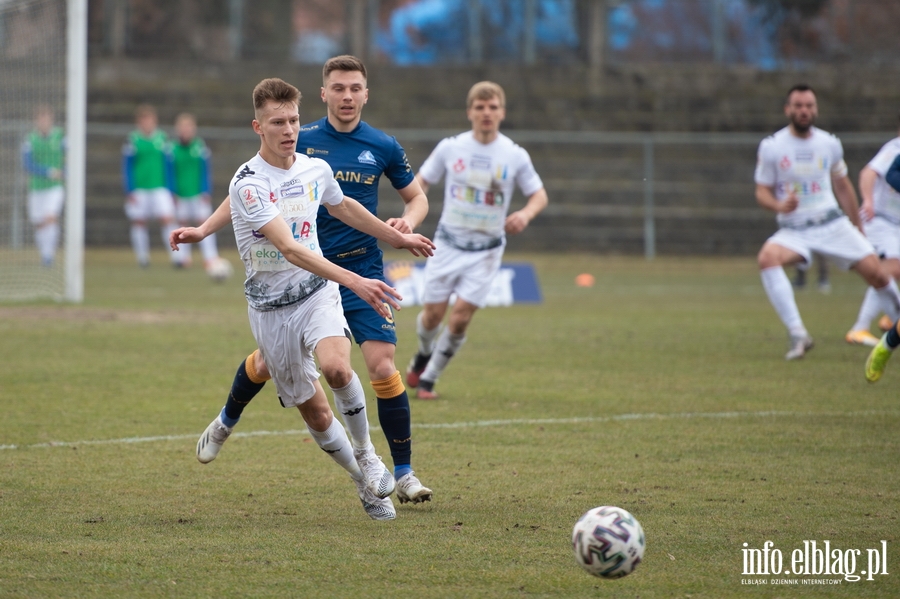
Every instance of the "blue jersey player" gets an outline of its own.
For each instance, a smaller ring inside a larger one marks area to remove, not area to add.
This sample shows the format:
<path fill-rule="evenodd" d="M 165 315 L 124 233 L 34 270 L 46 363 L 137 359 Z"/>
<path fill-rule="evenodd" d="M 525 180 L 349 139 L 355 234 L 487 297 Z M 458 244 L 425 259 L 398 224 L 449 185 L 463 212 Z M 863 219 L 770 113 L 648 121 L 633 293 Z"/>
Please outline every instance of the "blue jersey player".
<path fill-rule="evenodd" d="M 402 217 L 388 219 L 386 223 L 403 233 L 410 233 L 424 220 L 428 209 L 427 198 L 415 178 L 404 151 L 395 139 L 361 121 L 361 112 L 368 99 L 366 68 L 360 60 L 350 55 L 330 58 L 324 65 L 321 97 L 327 108 L 327 116 L 300 129 L 296 152 L 325 160 L 330 166 L 345 195 L 352 197 L 377 216 L 378 186 L 381 176 L 386 176 L 405 203 Z M 393 320 L 380 315 L 349 289 L 341 287 L 343 310 L 355 340 L 360 346 L 377 400 L 379 422 L 386 436 L 394 464 L 397 496 L 401 503 L 430 501 L 433 492 L 422 485 L 411 468 L 411 426 L 408 394 L 394 361 L 396 336 Z M 367 278 L 384 279 L 382 253 L 373 237 L 344 224 L 321 209 L 317 218 L 318 237 L 324 256 L 332 262 Z M 205 463 L 213 460 L 249 401 L 261 390 L 270 375 L 257 349 L 239 367 L 225 406 L 201 438 L 197 452 L 198 459 Z M 221 208 L 200 228 L 211 233 L 228 222 L 231 213 Z M 172 234 L 173 243 L 184 242 L 184 228 Z"/>

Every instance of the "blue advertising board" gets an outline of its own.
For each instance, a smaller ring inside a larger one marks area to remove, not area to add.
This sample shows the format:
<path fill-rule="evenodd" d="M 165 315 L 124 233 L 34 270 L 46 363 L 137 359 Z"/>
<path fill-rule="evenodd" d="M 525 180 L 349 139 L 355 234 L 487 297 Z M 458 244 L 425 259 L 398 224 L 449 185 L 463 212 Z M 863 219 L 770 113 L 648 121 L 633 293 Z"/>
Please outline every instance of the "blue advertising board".
<path fill-rule="evenodd" d="M 540 288 L 533 265 L 529 263 L 503 263 L 492 283 L 486 306 L 506 306 L 522 303 L 542 303 L 542 298 Z M 385 277 L 390 285 L 396 288 L 403 297 L 402 306 L 421 305 L 424 286 L 424 261 L 388 261 L 384 267 Z"/>

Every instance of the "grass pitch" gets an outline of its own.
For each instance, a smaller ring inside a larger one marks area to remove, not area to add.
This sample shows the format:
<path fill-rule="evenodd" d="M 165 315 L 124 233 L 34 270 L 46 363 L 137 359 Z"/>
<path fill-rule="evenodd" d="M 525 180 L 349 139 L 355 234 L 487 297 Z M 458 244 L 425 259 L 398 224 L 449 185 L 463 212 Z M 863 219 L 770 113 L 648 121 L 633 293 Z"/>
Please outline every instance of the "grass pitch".
<path fill-rule="evenodd" d="M 253 347 L 239 277 L 215 285 L 199 270 L 172 271 L 158 254 L 151 269 L 139 271 L 128 251 L 91 250 L 87 256 L 86 302 L 80 306 L 30 303 L 0 305 L 0 596 L 7 597 L 891 597 L 900 596 L 898 561 L 898 444 L 900 363 L 892 364 L 878 385 L 867 384 L 862 373 L 867 350 L 842 341 L 863 297 L 864 285 L 854 274 L 833 273 L 831 296 L 808 289 L 797 298 L 817 347 L 801 362 L 785 363 L 786 335 L 765 297 L 752 259 L 644 259 L 579 255 L 508 255 L 509 260 L 534 262 L 545 303 L 479 311 L 465 345 L 439 383 L 440 401 L 413 403 L 415 470 L 436 493 L 432 504 L 400 507 L 392 523 L 368 520 L 346 475 L 311 442 L 296 411 L 280 408 L 271 383 L 254 402 L 215 462 L 201 466 L 194 457 L 195 440 L 224 403 L 234 369 Z M 615 582 L 592 578 L 575 565 L 570 546 L 571 527 L 584 510 L 604 504 L 625 507 L 641 521 L 647 536 L 646 557 L 634 574 Z M 745 575 L 743 550 L 771 541 L 790 570 L 792 553 L 812 540 L 841 550 L 842 564 L 859 549 L 855 572 L 867 569 L 867 549 L 887 547 L 885 573 L 853 582 L 840 575 Z M 414 350 L 415 307 L 397 313 L 401 370 Z M 583 271 L 595 275 L 594 287 L 576 287 L 572 281 Z M 372 435 L 381 455 L 389 455 L 380 432 Z M 378 424 L 370 390 L 370 423 Z M 354 365 L 365 373 L 357 350 Z"/>

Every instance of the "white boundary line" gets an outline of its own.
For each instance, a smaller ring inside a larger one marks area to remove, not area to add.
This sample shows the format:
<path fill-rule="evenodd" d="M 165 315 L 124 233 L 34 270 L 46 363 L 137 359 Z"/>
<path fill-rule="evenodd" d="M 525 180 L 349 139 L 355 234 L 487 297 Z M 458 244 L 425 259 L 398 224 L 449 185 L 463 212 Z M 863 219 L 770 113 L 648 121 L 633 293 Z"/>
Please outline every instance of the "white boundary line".
<path fill-rule="evenodd" d="M 428 424 L 414 424 L 412 429 L 453 429 L 526 425 L 548 425 L 613 422 L 640 420 L 711 419 L 781 417 L 841 417 L 900 416 L 900 411 L 889 411 L 867 410 L 869 411 L 837 412 L 763 411 L 745 412 L 734 411 L 724 412 L 690 412 L 666 414 L 656 413 L 634 413 L 600 417 L 583 417 L 532 419 L 510 419 Z M 23 445 L 8 444 L 0 446 L 0 450 L 127 444 L 167 441 L 175 441 L 198 438 L 196 433 L 185 435 L 167 435 L 98 440 L 66 441 L 55 441 Z M 309 435 L 307 430 L 294 429 L 282 431 L 254 431 L 233 433 L 232 438 L 245 437 L 303 435 Z M 371 427 L 370 430 L 378 431 L 381 427 Z"/>

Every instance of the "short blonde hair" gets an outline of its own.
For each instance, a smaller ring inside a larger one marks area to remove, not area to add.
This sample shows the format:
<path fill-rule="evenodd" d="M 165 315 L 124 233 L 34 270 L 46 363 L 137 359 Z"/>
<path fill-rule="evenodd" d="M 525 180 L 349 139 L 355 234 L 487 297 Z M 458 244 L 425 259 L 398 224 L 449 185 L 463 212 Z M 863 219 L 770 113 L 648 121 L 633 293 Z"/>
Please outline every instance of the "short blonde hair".
<path fill-rule="evenodd" d="M 505 107 L 505 94 L 503 89 L 499 84 L 489 81 L 483 81 L 475 84 L 469 91 L 467 97 L 467 109 L 472 107 L 475 100 L 489 100 L 495 97 L 499 100 L 501 107 Z"/>
<path fill-rule="evenodd" d="M 260 81 L 255 87 L 252 94 L 255 113 L 264 107 L 267 102 L 271 100 L 284 104 L 293 104 L 299 108 L 301 97 L 301 92 L 294 86 L 278 78 L 270 78 Z"/>

